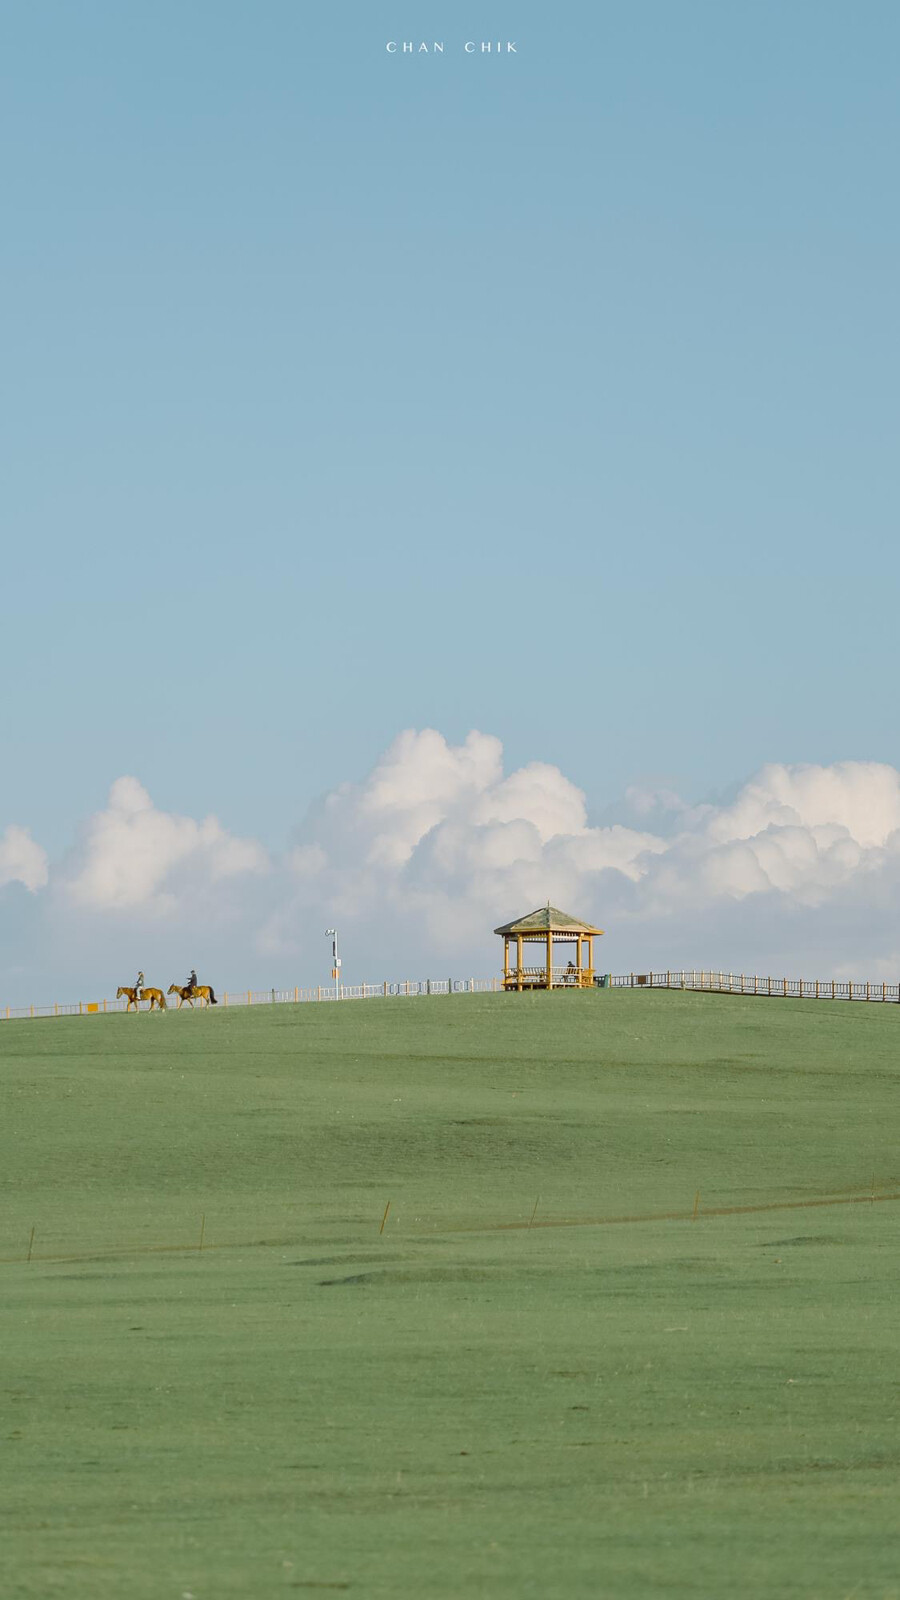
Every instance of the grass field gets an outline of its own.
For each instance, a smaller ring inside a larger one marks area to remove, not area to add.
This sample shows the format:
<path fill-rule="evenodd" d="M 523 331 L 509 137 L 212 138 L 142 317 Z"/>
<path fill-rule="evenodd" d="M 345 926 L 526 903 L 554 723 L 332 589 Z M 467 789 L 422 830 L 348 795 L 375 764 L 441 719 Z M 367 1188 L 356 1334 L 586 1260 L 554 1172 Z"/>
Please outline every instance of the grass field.
<path fill-rule="evenodd" d="M 344 1592 L 393 1600 L 472 1596 L 569 1600 L 655 1596 L 882 1600 L 899 1595 L 898 1295 L 900 1008 L 619 991 L 440 998 L 0 1025 L 0 1283 L 3 1599 L 178 1600 Z"/>

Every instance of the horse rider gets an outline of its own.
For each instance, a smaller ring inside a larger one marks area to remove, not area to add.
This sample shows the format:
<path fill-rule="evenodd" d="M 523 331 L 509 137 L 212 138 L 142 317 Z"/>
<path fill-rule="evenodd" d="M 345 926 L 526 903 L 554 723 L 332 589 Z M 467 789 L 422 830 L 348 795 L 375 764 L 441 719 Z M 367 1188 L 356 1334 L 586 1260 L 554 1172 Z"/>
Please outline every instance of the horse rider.
<path fill-rule="evenodd" d="M 140 1000 L 142 991 L 145 985 L 145 979 L 143 971 L 139 971 L 135 984 L 135 999 L 136 1001 Z"/>
<path fill-rule="evenodd" d="M 198 987 L 198 981 L 196 971 L 192 967 L 190 977 L 186 986 L 189 994 L 193 994 Z"/>

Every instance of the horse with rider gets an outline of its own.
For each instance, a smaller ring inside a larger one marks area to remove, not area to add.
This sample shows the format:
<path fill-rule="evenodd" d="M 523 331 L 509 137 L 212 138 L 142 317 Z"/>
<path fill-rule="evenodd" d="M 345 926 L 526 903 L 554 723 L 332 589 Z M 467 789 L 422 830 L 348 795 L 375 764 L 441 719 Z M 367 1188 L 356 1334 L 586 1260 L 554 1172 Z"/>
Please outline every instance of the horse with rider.
<path fill-rule="evenodd" d="M 192 1007 L 195 1000 L 202 1005 L 218 1004 L 212 985 L 202 985 L 198 982 L 196 970 L 192 968 L 189 980 L 185 985 L 180 986 L 173 983 L 166 993 L 178 995 L 178 1009 L 186 1002 Z"/>
<path fill-rule="evenodd" d="M 158 1009 L 163 1010 L 167 1009 L 165 994 L 160 989 L 146 985 L 143 971 L 139 971 L 133 986 L 120 986 L 117 991 L 117 998 L 126 998 L 126 1011 L 139 1010 L 141 1001 L 149 1001 L 150 1010 Z"/>
<path fill-rule="evenodd" d="M 133 986 L 120 986 L 117 992 L 117 998 L 126 997 L 126 1010 L 139 1010 L 141 1001 L 146 1000 L 150 1001 L 150 1009 L 167 1009 L 165 996 L 161 990 L 146 986 L 144 972 L 140 970 Z M 185 1002 L 193 1007 L 195 1001 L 202 1005 L 218 1004 L 212 985 L 203 985 L 199 983 L 196 970 L 192 968 L 189 979 L 183 986 L 172 984 L 167 992 L 178 996 L 179 1009 Z"/>

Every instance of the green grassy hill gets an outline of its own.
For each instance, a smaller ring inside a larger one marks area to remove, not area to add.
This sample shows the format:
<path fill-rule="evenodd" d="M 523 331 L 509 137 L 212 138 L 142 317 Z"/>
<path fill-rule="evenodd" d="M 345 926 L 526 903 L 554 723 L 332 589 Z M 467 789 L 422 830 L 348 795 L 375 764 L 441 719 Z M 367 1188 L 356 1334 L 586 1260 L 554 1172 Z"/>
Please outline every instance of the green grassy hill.
<path fill-rule="evenodd" d="M 149 1600 L 333 1592 L 395 1600 L 467 1596 L 561 1600 L 655 1596 L 882 1600 L 900 1594 L 893 1548 L 899 1480 L 896 1364 L 900 1154 L 896 1145 L 900 1008 L 612 990 L 579 994 L 459 997 L 0 1024 L 0 1242 L 5 1597 Z"/>

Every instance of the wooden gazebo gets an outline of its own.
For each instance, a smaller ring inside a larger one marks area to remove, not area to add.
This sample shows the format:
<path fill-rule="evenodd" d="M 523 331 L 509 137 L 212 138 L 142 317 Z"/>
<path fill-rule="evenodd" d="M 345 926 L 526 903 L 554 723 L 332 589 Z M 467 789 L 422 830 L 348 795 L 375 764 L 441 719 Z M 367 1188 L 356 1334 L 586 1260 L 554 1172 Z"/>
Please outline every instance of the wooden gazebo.
<path fill-rule="evenodd" d="M 594 977 L 593 939 L 602 935 L 604 931 L 568 915 L 548 904 L 522 918 L 494 930 L 504 941 L 504 962 L 503 985 L 506 990 L 592 987 Z M 565 944 L 570 946 L 568 964 L 554 964 L 554 946 Z M 525 965 L 525 944 L 541 947 L 533 954 L 541 956 L 543 965 Z M 514 941 L 515 961 L 511 966 L 510 947 Z"/>

